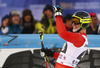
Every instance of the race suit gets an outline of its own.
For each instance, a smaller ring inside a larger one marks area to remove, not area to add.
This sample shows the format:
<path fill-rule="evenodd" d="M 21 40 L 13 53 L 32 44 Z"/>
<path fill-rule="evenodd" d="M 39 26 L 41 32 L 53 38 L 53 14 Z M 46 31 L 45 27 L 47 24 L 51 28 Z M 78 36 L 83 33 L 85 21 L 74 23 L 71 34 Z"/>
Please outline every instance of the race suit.
<path fill-rule="evenodd" d="M 85 54 L 87 50 L 88 40 L 87 39 L 87 35 L 84 33 L 78 33 L 68 32 L 65 27 L 63 23 L 62 18 L 61 16 L 57 16 L 56 19 L 56 25 L 57 31 L 60 37 L 64 39 L 65 40 L 67 41 L 65 42 L 61 52 L 59 53 L 55 52 L 53 57 L 56 59 L 57 59 L 57 61 L 55 67 L 56 68 L 72 68 L 76 67 L 76 66 L 79 62 L 82 57 L 83 59 L 83 57 Z"/>

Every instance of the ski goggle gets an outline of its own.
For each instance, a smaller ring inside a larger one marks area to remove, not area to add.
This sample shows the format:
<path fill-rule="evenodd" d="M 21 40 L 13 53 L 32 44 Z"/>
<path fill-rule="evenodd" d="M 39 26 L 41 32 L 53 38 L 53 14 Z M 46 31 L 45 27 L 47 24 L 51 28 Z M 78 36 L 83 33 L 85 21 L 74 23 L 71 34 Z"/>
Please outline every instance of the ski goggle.
<path fill-rule="evenodd" d="M 80 19 L 78 18 L 74 18 L 76 17 L 72 18 L 72 23 L 74 23 L 76 25 L 82 24 L 80 22 Z"/>
<path fill-rule="evenodd" d="M 91 18 L 81 19 L 83 18 L 78 17 L 73 15 L 72 18 L 72 23 L 76 24 L 74 25 L 79 25 L 80 24 L 82 28 L 85 28 L 89 26 L 92 21 Z"/>

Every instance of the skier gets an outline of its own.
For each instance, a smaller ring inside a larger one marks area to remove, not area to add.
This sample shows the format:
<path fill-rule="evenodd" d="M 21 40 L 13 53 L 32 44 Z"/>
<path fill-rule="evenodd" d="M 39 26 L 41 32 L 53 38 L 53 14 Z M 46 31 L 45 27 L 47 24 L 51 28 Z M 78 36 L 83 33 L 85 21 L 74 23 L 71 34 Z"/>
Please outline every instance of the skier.
<path fill-rule="evenodd" d="M 63 47 L 60 53 L 55 52 L 49 49 L 41 49 L 42 53 L 43 52 L 48 56 L 50 56 L 58 60 L 56 62 L 55 68 L 72 68 L 76 67 L 76 66 L 79 62 L 82 57 L 83 59 L 83 57 L 85 54 L 87 50 L 88 40 L 87 41 L 86 29 L 89 25 L 91 21 L 90 15 L 86 12 L 84 11 L 78 11 L 73 14 L 75 15 L 72 15 L 72 25 L 73 29 L 72 27 L 72 32 L 68 32 L 65 27 L 62 20 L 62 11 L 63 11 L 62 7 L 58 6 L 54 6 L 54 10 L 56 18 L 56 25 L 57 31 L 60 37 L 64 39 L 65 40 L 67 41 L 65 42 Z"/>

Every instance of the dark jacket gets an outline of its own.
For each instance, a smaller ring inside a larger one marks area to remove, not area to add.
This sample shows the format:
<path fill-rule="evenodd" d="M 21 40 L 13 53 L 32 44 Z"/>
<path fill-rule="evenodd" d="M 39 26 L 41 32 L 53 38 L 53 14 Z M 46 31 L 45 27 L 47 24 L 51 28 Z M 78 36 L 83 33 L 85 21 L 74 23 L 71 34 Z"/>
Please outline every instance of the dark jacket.
<path fill-rule="evenodd" d="M 2 33 L 1 29 L 0 31 L 0 35 Z"/>
<path fill-rule="evenodd" d="M 86 28 L 86 34 L 98 34 L 98 25 L 95 31 L 93 31 L 91 26 L 90 26 Z"/>
<path fill-rule="evenodd" d="M 8 34 L 20 34 L 22 31 L 22 29 L 19 24 L 15 24 L 17 25 L 13 24 L 8 27 L 9 29 Z"/>
<path fill-rule="evenodd" d="M 35 28 L 35 26 L 31 23 L 24 23 L 22 27 L 23 27 L 23 29 L 21 33 L 24 34 L 32 34 L 34 32 Z"/>
<path fill-rule="evenodd" d="M 22 18 L 22 22 L 21 23 L 23 28 L 22 33 L 23 34 L 32 34 L 34 32 L 35 28 L 35 26 L 34 26 L 37 21 L 35 20 L 32 14 L 31 10 L 27 9 L 26 8 L 23 12 Z M 28 15 L 32 16 L 31 17 L 31 21 L 30 22 L 26 22 L 24 18 L 26 18 L 24 17 Z"/>

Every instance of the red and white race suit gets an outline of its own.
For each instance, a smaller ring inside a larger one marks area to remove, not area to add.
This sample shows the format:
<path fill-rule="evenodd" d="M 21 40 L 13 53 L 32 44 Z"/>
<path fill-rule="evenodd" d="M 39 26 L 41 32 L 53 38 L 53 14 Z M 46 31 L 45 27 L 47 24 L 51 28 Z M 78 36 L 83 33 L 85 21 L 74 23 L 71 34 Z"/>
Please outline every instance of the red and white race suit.
<path fill-rule="evenodd" d="M 82 57 L 83 59 L 83 57 L 85 54 L 87 50 L 88 40 L 87 39 L 87 35 L 84 33 L 76 33 L 68 32 L 65 27 L 63 23 L 62 18 L 61 16 L 57 16 L 56 19 L 56 25 L 57 31 L 60 37 L 67 41 L 68 42 L 65 42 L 61 52 L 59 53 L 55 52 L 53 57 L 56 59 L 57 59 L 57 61 L 55 67 L 56 68 L 72 68 L 76 67 L 76 66 L 79 62 Z"/>

